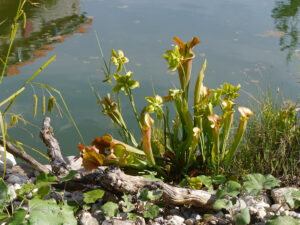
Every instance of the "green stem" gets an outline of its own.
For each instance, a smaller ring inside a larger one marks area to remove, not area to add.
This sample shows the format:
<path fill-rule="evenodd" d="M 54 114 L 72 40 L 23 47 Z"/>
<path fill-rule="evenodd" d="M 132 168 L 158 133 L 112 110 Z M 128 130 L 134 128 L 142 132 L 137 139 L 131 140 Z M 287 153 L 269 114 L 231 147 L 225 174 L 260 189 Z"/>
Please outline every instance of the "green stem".
<path fill-rule="evenodd" d="M 126 88 L 128 92 L 128 94 L 132 108 L 136 119 L 138 123 L 141 130 L 142 132 L 142 126 L 139 120 L 139 119 L 136 109 L 132 93 L 130 88 L 126 87 Z"/>

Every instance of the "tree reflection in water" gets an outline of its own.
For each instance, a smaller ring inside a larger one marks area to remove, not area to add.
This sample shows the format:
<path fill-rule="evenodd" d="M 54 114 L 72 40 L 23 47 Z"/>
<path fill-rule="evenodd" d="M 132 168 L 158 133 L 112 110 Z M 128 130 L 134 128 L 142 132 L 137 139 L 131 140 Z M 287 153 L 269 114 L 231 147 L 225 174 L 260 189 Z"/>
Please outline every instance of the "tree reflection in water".
<path fill-rule="evenodd" d="M 6 76 L 20 73 L 20 67 L 35 61 L 37 58 L 45 57 L 47 52 L 55 48 L 52 45 L 64 42 L 66 38 L 70 37 L 76 33 L 87 33 L 89 29 L 88 30 L 85 26 L 92 23 L 92 18 L 87 17 L 85 13 L 80 13 L 80 0 L 58 0 L 46 2 L 40 1 L 39 7 L 34 7 L 28 3 L 24 9 L 26 13 L 26 26 L 24 27 L 20 25 L 14 41 L 10 55 L 8 59 L 8 64 L 6 72 Z M 6 56 L 9 45 L 8 37 L 10 32 L 10 27 L 15 14 L 18 3 L 16 0 L 0 0 L 0 21 L 4 21 L 0 26 L 0 56 L 3 60 Z M 0 65 L 0 70 L 1 72 L 2 65 Z"/>
<path fill-rule="evenodd" d="M 286 1 L 276 1 L 276 6 L 272 11 L 272 18 L 274 18 L 275 25 L 277 30 L 284 32 L 284 35 L 281 36 L 280 41 L 281 51 L 287 51 L 287 62 L 289 62 L 299 44 L 299 34 L 298 27 L 300 7 L 300 0 L 288 0 Z"/>

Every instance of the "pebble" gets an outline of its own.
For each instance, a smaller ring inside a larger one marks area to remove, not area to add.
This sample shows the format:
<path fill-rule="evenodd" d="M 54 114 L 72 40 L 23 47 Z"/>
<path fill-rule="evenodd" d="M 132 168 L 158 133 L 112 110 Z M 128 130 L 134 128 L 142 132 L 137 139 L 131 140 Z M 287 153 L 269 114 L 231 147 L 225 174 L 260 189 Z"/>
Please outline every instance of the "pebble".
<path fill-rule="evenodd" d="M 279 213 L 285 210 L 284 209 L 280 204 L 274 204 L 272 205 L 271 206 L 270 211 L 274 212 L 275 213 L 279 212 Z"/>
<path fill-rule="evenodd" d="M 187 225 L 194 225 L 195 221 L 195 219 L 194 218 L 190 218 L 186 220 L 183 222 Z"/>
<path fill-rule="evenodd" d="M 224 215 L 225 219 L 229 220 L 233 219 L 232 218 L 230 214 L 226 214 Z"/>
<path fill-rule="evenodd" d="M 183 224 L 185 219 L 182 217 L 175 215 L 173 215 L 170 219 L 169 218 L 167 223 L 169 224 L 176 225 L 181 225 Z"/>
<path fill-rule="evenodd" d="M 224 217 L 224 213 L 221 211 L 217 212 L 219 213 L 214 214 L 214 217 L 219 218 L 223 218 Z"/>
<path fill-rule="evenodd" d="M 16 161 L 14 157 L 11 153 L 7 152 L 6 153 L 6 166 L 7 168 L 11 168 L 16 165 Z M 4 155 L 5 157 L 4 153 L 4 149 L 3 146 L 0 146 L 0 169 L 3 169 L 4 167 L 4 158 L 5 160 Z"/>
<path fill-rule="evenodd" d="M 19 184 L 27 183 L 29 179 L 29 178 L 21 174 L 11 174 L 6 181 L 9 183 L 14 184 L 18 183 Z"/>
<path fill-rule="evenodd" d="M 195 219 L 196 221 L 200 221 L 202 217 L 200 216 L 202 215 L 198 214 L 193 213 L 190 217 Z"/>
<path fill-rule="evenodd" d="M 91 213 L 87 212 L 83 212 L 79 220 L 79 224 L 82 225 L 100 225 L 97 219 L 92 216 Z"/>

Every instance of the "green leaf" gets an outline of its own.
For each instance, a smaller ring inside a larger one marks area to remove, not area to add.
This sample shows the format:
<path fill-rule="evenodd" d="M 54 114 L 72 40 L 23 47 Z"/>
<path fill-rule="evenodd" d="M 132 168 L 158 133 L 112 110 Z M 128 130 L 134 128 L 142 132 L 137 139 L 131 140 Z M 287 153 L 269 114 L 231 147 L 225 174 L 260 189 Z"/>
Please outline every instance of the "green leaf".
<path fill-rule="evenodd" d="M 73 179 L 74 177 L 78 172 L 74 170 L 71 170 L 68 175 L 58 181 L 61 182 L 59 183 L 66 182 Z"/>
<path fill-rule="evenodd" d="M 224 198 L 226 195 L 231 196 L 233 197 L 238 195 L 240 193 L 241 185 L 238 183 L 234 181 L 229 181 L 219 189 L 217 190 L 216 194 L 216 198 L 219 199 Z"/>
<path fill-rule="evenodd" d="M 34 196 L 40 199 L 42 199 L 50 193 L 50 185 L 44 185 L 40 187 L 39 187 L 37 192 L 34 193 Z"/>
<path fill-rule="evenodd" d="M 119 209 L 117 208 L 119 208 L 118 204 L 112 202 L 109 202 L 105 203 L 102 207 L 101 205 L 101 210 L 104 211 L 107 216 L 112 217 L 117 216 L 118 212 L 119 214 Z"/>
<path fill-rule="evenodd" d="M 154 201 L 158 199 L 162 196 L 163 192 L 162 190 L 158 189 L 153 191 L 148 191 L 148 193 L 147 197 L 150 201 Z"/>
<path fill-rule="evenodd" d="M 280 185 L 280 180 L 276 178 L 269 174 L 265 175 L 260 174 L 256 173 L 258 174 L 251 174 L 247 175 L 244 179 L 244 187 L 250 195 L 251 194 L 258 194 L 262 191 L 266 189 L 271 189 L 275 187 Z"/>
<path fill-rule="evenodd" d="M 83 194 L 84 198 L 84 202 L 88 204 L 90 203 L 94 203 L 97 199 L 102 198 L 105 192 L 103 190 L 97 189 L 98 190 L 93 190 L 85 193 Z"/>
<path fill-rule="evenodd" d="M 128 214 L 128 219 L 132 221 L 135 221 L 137 216 L 136 214 L 132 213 L 128 213 L 127 216 Z"/>
<path fill-rule="evenodd" d="M 37 199 L 33 199 L 28 202 L 30 214 L 29 221 L 29 225 L 41 225 L 39 224 L 48 225 L 73 225 L 77 224 L 77 222 L 74 216 L 72 208 L 66 205 L 60 205 L 62 206 L 57 205 L 55 200 L 54 199 L 44 200 Z"/>
<path fill-rule="evenodd" d="M 246 208 L 241 209 L 241 213 L 238 213 L 236 216 L 236 224 L 239 225 L 245 225 L 249 224 L 251 219 L 250 216 L 249 210 L 246 206 Z"/>
<path fill-rule="evenodd" d="M 27 183 L 29 184 L 24 184 L 21 189 L 20 189 L 16 191 L 18 196 L 22 198 L 28 194 L 34 189 L 36 188 L 36 185 L 35 185 L 31 183 Z"/>
<path fill-rule="evenodd" d="M 46 184 L 51 183 L 51 184 L 54 183 L 57 179 L 57 177 L 49 173 L 45 174 L 47 173 L 43 173 L 41 174 L 37 177 L 36 184 L 36 185 L 44 183 L 48 183 Z"/>
<path fill-rule="evenodd" d="M 8 188 L 4 182 L 2 178 L 0 178 L 0 211 L 1 213 L 3 209 L 7 200 L 8 200 Z"/>
<path fill-rule="evenodd" d="M 287 195 L 284 195 L 286 201 L 291 208 L 294 208 L 295 207 L 295 203 L 292 196 L 289 194 L 285 194 Z"/>
<path fill-rule="evenodd" d="M 145 212 L 144 210 L 143 214 L 145 218 L 149 218 L 154 219 L 159 213 L 159 207 L 155 205 L 153 205 L 149 202 L 148 201 L 145 207 Z"/>
<path fill-rule="evenodd" d="M 3 220 L 5 220 L 7 217 L 8 219 L 8 214 L 4 213 L 0 213 L 0 221 L 2 224 Z"/>
<path fill-rule="evenodd" d="M 191 187 L 195 189 L 201 189 L 202 185 L 205 185 L 209 190 L 213 190 L 212 182 L 211 177 L 203 175 L 199 176 L 191 178 L 190 178 L 189 182 Z"/>
<path fill-rule="evenodd" d="M 226 181 L 226 177 L 223 175 L 219 175 L 212 177 L 212 181 L 213 183 L 218 185 L 221 184 L 225 183 Z"/>
<path fill-rule="evenodd" d="M 300 198 L 300 191 L 293 191 L 292 194 L 291 194 L 293 198 Z"/>
<path fill-rule="evenodd" d="M 131 202 L 130 200 L 131 196 L 132 195 L 128 195 L 124 194 L 122 198 L 123 198 L 124 202 L 124 204 L 123 211 L 125 212 L 129 212 L 135 209 L 135 207 Z"/>
<path fill-rule="evenodd" d="M 274 216 L 271 220 L 267 221 L 266 225 L 297 225 L 299 224 L 297 219 L 293 219 L 292 217 L 286 216 Z"/>
<path fill-rule="evenodd" d="M 10 219 L 8 223 L 6 224 L 13 225 L 18 225 L 22 224 L 24 220 L 27 213 L 27 211 L 21 208 L 17 210 Z"/>
<path fill-rule="evenodd" d="M 148 200 L 148 196 L 147 198 L 148 194 L 148 190 L 146 189 L 144 189 L 139 192 L 137 198 L 138 196 L 138 200 L 143 201 L 144 201 L 144 202 Z"/>
<path fill-rule="evenodd" d="M 218 201 L 217 199 L 213 205 L 213 208 L 217 210 L 226 209 L 228 209 L 232 207 L 232 202 L 230 200 L 224 199 L 218 199 Z"/>

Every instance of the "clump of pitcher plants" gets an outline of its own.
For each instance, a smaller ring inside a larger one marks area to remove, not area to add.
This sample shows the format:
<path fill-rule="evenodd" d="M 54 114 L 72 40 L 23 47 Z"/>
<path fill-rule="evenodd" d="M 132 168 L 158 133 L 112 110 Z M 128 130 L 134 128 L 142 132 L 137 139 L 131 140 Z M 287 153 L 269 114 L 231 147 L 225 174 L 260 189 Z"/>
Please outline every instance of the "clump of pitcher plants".
<path fill-rule="evenodd" d="M 95 143 L 90 146 L 82 147 L 84 161 L 97 161 L 101 165 L 114 163 L 124 167 L 132 165 L 136 168 L 145 169 L 145 162 L 147 163 L 146 167 L 156 169 L 161 175 L 177 177 L 192 172 L 218 174 L 226 172 L 230 169 L 230 165 L 241 141 L 246 128 L 248 119 L 253 115 L 252 111 L 245 107 L 237 107 L 240 114 L 238 129 L 233 129 L 235 108 L 237 103 L 233 102 L 237 99 L 240 85 L 235 86 L 225 83 L 216 89 L 211 89 L 203 85 L 204 75 L 207 64 L 205 60 L 197 77 L 193 92 L 193 104 L 189 103 L 190 82 L 192 74 L 192 63 L 195 56 L 193 49 L 201 41 L 195 37 L 190 41 L 185 43 L 175 36 L 176 44 L 172 50 L 167 50 L 163 56 L 168 63 L 170 70 L 177 70 L 181 87 L 177 89 L 171 89 L 163 97 L 156 95 L 144 98 L 148 103 L 139 114 L 136 110 L 132 90 L 139 87 L 139 82 L 134 80 L 132 72 L 126 70 L 125 64 L 130 61 L 121 50 L 111 52 L 111 59 L 109 64 L 104 60 L 105 66 L 104 71 L 106 78 L 103 82 L 109 82 L 112 88 L 113 98 L 109 93 L 103 100 L 97 95 L 99 99 L 98 103 L 102 105 L 104 114 L 110 117 L 120 135 L 122 142 L 116 141 L 110 136 L 103 136 L 102 140 L 109 142 L 103 151 L 102 146 L 99 150 Z M 140 128 L 142 139 L 139 143 L 127 126 L 122 116 L 120 97 L 121 93 L 125 94 L 131 103 L 132 111 Z M 176 116 L 171 120 L 169 107 L 174 105 Z M 116 67 L 116 73 L 111 73 L 111 61 Z M 94 152 L 99 152 L 101 158 L 97 156 L 93 159 Z"/>

